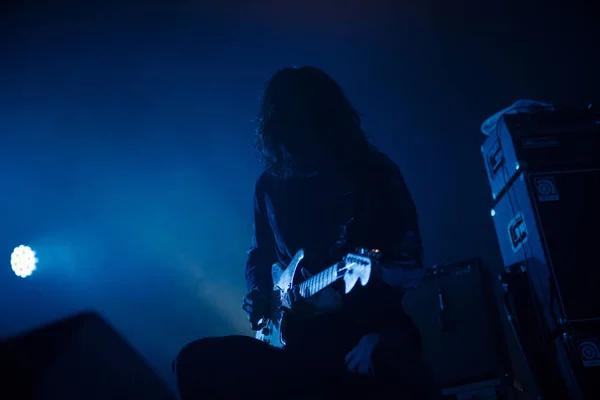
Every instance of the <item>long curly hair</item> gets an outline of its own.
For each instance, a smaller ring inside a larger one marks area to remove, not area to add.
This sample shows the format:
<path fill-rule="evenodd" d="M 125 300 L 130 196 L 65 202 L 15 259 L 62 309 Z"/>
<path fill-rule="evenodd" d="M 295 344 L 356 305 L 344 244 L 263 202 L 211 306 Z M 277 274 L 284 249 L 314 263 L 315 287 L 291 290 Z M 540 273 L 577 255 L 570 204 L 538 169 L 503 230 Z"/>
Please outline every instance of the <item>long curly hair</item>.
<path fill-rule="evenodd" d="M 268 81 L 262 94 L 259 113 L 256 119 L 255 148 L 260 162 L 267 172 L 277 177 L 286 178 L 300 174 L 318 172 L 319 168 L 332 163 L 339 164 L 349 163 L 370 146 L 365 133 L 361 127 L 361 117 L 347 99 L 339 85 L 323 71 L 306 65 L 305 67 L 287 67 L 280 70 Z"/>

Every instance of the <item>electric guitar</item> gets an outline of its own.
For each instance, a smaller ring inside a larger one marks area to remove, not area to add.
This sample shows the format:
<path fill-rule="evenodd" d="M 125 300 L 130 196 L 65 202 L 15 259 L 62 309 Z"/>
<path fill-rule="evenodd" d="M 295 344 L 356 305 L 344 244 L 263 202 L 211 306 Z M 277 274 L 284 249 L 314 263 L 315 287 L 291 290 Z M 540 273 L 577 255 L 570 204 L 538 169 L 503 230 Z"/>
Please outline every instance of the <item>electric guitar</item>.
<path fill-rule="evenodd" d="M 349 293 L 355 286 L 358 281 L 363 287 L 368 283 L 372 275 L 377 261 L 380 255 L 378 250 L 370 250 L 360 248 L 354 253 L 347 254 L 341 261 L 297 285 L 293 285 L 294 279 L 304 256 L 304 250 L 298 251 L 287 267 L 275 262 L 272 267 L 272 276 L 274 284 L 274 294 L 275 300 L 269 308 L 268 316 L 262 318 L 259 322 L 260 329 L 256 332 L 256 338 L 275 347 L 284 348 L 286 344 L 285 337 L 282 327 L 287 312 L 293 309 L 293 298 L 298 295 L 304 298 L 309 298 L 342 278 L 345 286 L 345 294 Z"/>

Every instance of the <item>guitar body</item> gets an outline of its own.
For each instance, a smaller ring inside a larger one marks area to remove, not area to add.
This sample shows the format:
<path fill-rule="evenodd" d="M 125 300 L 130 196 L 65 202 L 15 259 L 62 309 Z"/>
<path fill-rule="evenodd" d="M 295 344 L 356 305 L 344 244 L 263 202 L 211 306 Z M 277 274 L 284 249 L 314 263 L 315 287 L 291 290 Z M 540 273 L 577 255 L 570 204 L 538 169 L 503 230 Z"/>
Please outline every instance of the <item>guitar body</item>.
<path fill-rule="evenodd" d="M 274 300 L 271 305 L 269 312 L 269 317 L 263 320 L 265 326 L 261 329 L 257 331 L 255 337 L 264 342 L 278 348 L 285 348 L 285 342 L 282 325 L 284 324 L 285 313 L 284 309 L 290 309 L 291 307 L 288 292 L 292 288 L 295 274 L 300 263 L 304 257 L 304 251 L 300 250 L 296 254 L 287 268 L 278 263 L 273 264 L 272 269 L 272 276 L 274 284 Z"/>
<path fill-rule="evenodd" d="M 378 250 L 357 249 L 357 254 L 347 254 L 341 263 L 337 263 L 294 287 L 294 280 L 298 267 L 304 258 L 305 254 L 303 250 L 299 250 L 286 268 L 276 262 L 272 267 L 272 276 L 274 284 L 273 297 L 265 317 L 258 322 L 263 327 L 257 331 L 255 337 L 264 342 L 278 348 L 284 348 L 286 344 L 284 326 L 286 315 L 286 311 L 292 309 L 291 299 L 298 295 L 304 298 L 309 298 L 330 285 L 339 279 L 343 279 L 346 295 L 354 288 L 358 282 L 363 286 L 369 282 L 373 267 L 373 262 L 379 258 Z M 294 296 L 289 295 L 293 291 Z"/>

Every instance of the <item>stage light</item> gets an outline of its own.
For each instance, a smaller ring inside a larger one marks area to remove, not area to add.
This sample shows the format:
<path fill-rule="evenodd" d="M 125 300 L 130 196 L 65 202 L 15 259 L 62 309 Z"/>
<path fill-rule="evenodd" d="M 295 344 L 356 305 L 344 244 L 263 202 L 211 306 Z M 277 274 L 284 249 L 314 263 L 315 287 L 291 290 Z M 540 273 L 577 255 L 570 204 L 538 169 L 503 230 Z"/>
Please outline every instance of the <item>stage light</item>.
<path fill-rule="evenodd" d="M 12 269 L 17 276 L 24 278 L 31 276 L 36 269 L 36 267 L 38 260 L 34 251 L 28 246 L 20 245 L 14 249 L 11 255 L 11 265 Z"/>

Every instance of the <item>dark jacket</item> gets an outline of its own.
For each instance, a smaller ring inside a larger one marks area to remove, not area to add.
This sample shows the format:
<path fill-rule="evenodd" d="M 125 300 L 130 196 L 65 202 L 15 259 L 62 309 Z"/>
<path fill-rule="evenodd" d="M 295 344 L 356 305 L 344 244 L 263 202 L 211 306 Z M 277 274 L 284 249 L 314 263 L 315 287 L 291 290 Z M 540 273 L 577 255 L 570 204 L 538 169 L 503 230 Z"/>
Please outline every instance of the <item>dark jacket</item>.
<path fill-rule="evenodd" d="M 314 273 L 326 268 L 339 260 L 357 247 L 375 248 L 381 251 L 384 262 L 409 256 L 414 260 L 413 268 L 422 268 L 422 249 L 416 209 L 399 168 L 389 157 L 373 148 L 351 165 L 337 166 L 312 176 L 294 177 L 285 180 L 276 178 L 267 172 L 263 173 L 257 181 L 254 200 L 254 236 L 246 267 L 246 278 L 249 291 L 257 287 L 268 290 L 272 289 L 271 265 L 277 261 L 287 265 L 298 249 L 304 249 L 312 254 L 305 267 Z M 342 334 L 352 342 L 363 334 L 409 324 L 410 320 L 403 311 L 401 303 L 405 291 L 373 279 L 366 287 L 357 287 L 343 299 L 344 303 L 340 311 L 316 321 L 320 325 L 318 336 L 323 336 L 323 326 L 328 325 L 333 336 Z M 407 245 L 405 239 L 407 232 L 412 232 L 414 240 Z M 304 328 L 302 335 L 305 339 L 310 337 L 311 328 Z"/>

